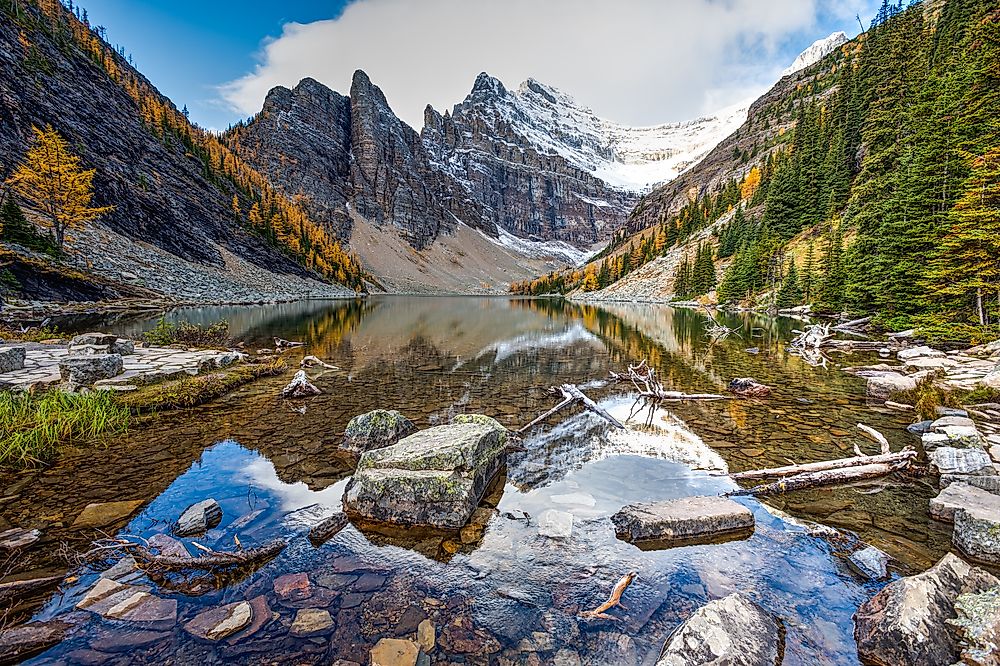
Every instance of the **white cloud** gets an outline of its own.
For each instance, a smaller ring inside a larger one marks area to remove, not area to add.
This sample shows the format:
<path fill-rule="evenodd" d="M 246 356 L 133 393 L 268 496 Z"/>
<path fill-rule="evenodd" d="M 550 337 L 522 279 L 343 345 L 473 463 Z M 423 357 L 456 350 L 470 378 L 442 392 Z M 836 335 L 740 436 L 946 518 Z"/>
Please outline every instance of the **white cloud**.
<path fill-rule="evenodd" d="M 768 85 L 791 59 L 781 48 L 795 37 L 803 48 L 819 36 L 821 20 L 835 18 L 839 30 L 872 0 L 505 0 L 354 0 L 337 19 L 286 25 L 281 35 L 264 43 L 256 70 L 220 88 L 223 98 L 245 116 L 258 111 L 268 90 L 275 85 L 292 86 L 308 75 L 346 94 L 354 69 L 363 69 L 381 87 L 397 115 L 419 129 L 425 104 L 444 110 L 465 97 L 479 71 L 486 71 L 513 87 L 530 76 L 568 92 L 601 115 L 620 122 L 638 125 L 685 119 L 742 99 Z"/>

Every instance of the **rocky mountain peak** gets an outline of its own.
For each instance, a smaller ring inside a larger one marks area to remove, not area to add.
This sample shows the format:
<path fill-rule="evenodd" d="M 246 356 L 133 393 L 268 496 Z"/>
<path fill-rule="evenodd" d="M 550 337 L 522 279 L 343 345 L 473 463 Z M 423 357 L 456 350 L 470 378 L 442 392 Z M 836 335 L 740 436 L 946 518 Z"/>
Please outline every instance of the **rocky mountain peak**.
<path fill-rule="evenodd" d="M 491 99 L 507 97 L 509 93 L 501 81 L 485 72 L 481 72 L 476 78 L 469 98 L 480 98 Z"/>

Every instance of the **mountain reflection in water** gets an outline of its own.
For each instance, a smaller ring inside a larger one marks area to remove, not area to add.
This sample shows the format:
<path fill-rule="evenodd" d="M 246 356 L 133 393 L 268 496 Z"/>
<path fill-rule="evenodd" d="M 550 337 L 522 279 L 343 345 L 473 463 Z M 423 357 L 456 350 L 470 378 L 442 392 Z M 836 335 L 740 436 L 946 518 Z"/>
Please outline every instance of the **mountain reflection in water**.
<path fill-rule="evenodd" d="M 439 634 L 431 662 L 516 663 L 532 652 L 545 664 L 559 657 L 588 663 L 651 663 L 671 629 L 704 602 L 737 590 L 746 592 L 785 621 L 787 663 L 857 664 L 850 615 L 880 584 L 863 582 L 847 569 L 836 547 L 790 516 L 850 530 L 898 558 L 900 568 L 924 569 L 948 549 L 948 535 L 926 516 L 930 488 L 881 480 L 861 493 L 855 488 L 818 489 L 760 501 L 743 499 L 758 523 L 747 540 L 646 551 L 616 539 L 609 517 L 627 503 L 725 492 L 735 486 L 723 472 L 826 459 L 869 445 L 854 425 L 863 421 L 885 432 L 896 450 L 906 442 L 903 417 L 865 405 L 863 382 L 835 368 L 814 368 L 784 350 L 794 321 L 745 316 L 725 318 L 741 334 L 713 343 L 704 334 L 704 314 L 652 305 L 593 306 L 546 300 L 396 297 L 353 302 L 309 302 L 260 307 L 181 309 L 168 317 L 208 323 L 223 317 L 249 350 L 270 346 L 273 335 L 306 343 L 287 355 L 291 365 L 310 353 L 341 368 L 315 380 L 324 394 L 302 402 L 303 414 L 276 396 L 287 377 L 262 380 L 207 406 L 159 416 L 106 449 L 67 452 L 49 469 L 0 479 L 9 489 L 0 516 L 12 525 L 41 528 L 45 537 L 17 574 L 65 569 L 53 548 L 63 541 L 80 550 L 95 533 L 69 527 L 88 503 L 142 499 L 142 512 L 116 527 L 143 538 L 165 531 L 187 505 L 212 496 L 223 506 L 224 519 L 200 544 L 232 550 L 234 533 L 248 547 L 281 536 L 291 543 L 277 559 L 226 588 L 196 597 L 150 588 L 179 602 L 176 626 L 151 632 L 71 610 L 98 574 L 84 567 L 77 582 L 45 603 L 37 618 L 71 615 L 80 623 L 67 640 L 34 660 L 40 664 L 101 657 L 108 663 L 190 663 L 201 661 L 328 663 L 338 658 L 368 664 L 368 652 L 380 638 L 412 638 L 420 620 L 432 620 Z M 775 388 L 772 398 L 676 404 L 657 416 L 654 428 L 614 432 L 590 413 L 566 412 L 528 434 L 475 520 L 458 534 L 350 526 L 318 549 L 301 536 L 309 523 L 337 509 L 356 458 L 337 449 L 338 437 L 352 416 L 376 408 L 397 408 L 420 427 L 446 422 L 458 412 L 485 413 L 514 430 L 557 402 L 546 389 L 562 383 L 588 384 L 587 394 L 623 419 L 633 402 L 626 386 L 594 382 L 643 358 L 656 368 L 668 389 L 721 393 L 732 376 L 752 376 Z M 183 624 L 208 607 L 263 596 L 278 618 L 235 644 L 201 642 L 184 631 Z M 617 622 L 586 622 L 576 614 L 601 602 L 624 571 L 638 571 Z M 297 609 L 311 605 L 329 610 L 336 626 L 319 638 L 297 638 L 288 631 Z M 312 600 L 290 603 L 275 592 L 274 580 L 289 573 L 307 573 Z M 572 537 L 554 540 L 540 534 L 537 517 L 550 509 L 572 515 Z M 107 328 L 135 337 L 156 321 L 113 322 Z"/>

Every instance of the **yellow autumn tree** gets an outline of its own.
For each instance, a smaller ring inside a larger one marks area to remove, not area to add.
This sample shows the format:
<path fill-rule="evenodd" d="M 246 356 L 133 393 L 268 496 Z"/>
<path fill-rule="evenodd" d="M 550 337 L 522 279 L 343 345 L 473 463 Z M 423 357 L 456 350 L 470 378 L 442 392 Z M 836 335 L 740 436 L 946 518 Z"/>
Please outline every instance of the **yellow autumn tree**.
<path fill-rule="evenodd" d="M 92 207 L 93 188 L 92 181 L 96 170 L 82 168 L 80 158 L 72 153 L 67 142 L 50 124 L 43 129 L 32 127 L 36 139 L 22 162 L 7 181 L 19 195 L 32 204 L 41 214 L 41 221 L 52 229 L 56 246 L 62 250 L 67 229 L 85 224 L 112 210 L 113 206 L 101 207 Z"/>
<path fill-rule="evenodd" d="M 741 186 L 741 199 L 747 199 L 753 196 L 760 183 L 761 177 L 761 170 L 755 165 L 746 176 Z"/>

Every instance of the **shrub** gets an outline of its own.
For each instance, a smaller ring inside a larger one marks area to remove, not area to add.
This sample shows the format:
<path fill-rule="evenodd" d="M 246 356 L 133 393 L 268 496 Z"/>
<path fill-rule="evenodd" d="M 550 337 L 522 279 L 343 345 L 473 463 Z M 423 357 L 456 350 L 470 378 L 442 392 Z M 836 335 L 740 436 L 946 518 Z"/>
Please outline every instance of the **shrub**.
<path fill-rule="evenodd" d="M 176 324 L 167 322 L 165 318 L 161 317 L 154 328 L 144 333 L 142 338 L 151 344 L 162 345 L 180 344 L 190 347 L 228 347 L 230 342 L 228 322 L 222 321 L 216 322 L 207 326 L 202 326 L 183 321 Z"/>

